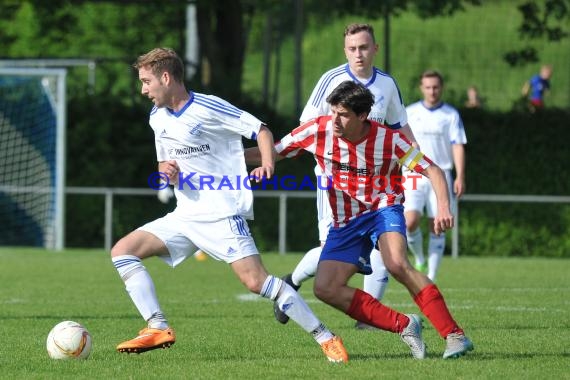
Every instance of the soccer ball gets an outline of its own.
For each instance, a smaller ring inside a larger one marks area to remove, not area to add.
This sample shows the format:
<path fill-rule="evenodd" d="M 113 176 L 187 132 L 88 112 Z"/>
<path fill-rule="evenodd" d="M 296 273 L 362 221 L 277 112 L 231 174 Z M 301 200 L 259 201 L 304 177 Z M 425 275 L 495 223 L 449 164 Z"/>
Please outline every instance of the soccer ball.
<path fill-rule="evenodd" d="M 49 357 L 53 359 L 86 359 L 90 354 L 92 346 L 91 336 L 87 329 L 77 322 L 71 321 L 64 321 L 57 324 L 49 333 L 47 339 L 46 346 Z"/>

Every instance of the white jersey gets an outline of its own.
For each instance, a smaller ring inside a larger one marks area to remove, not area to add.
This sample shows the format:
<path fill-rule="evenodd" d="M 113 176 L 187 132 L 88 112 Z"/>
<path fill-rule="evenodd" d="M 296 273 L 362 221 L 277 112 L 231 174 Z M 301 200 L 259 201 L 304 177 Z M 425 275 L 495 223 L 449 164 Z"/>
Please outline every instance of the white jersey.
<path fill-rule="evenodd" d="M 452 144 L 466 144 L 467 141 L 462 120 L 457 110 L 445 102 L 434 108 L 429 109 L 424 106 L 423 102 L 419 101 L 410 105 L 406 108 L 410 127 L 422 151 L 436 164 L 444 170 L 451 170 L 453 166 Z"/>
<path fill-rule="evenodd" d="M 203 221 L 211 221 L 236 215 L 253 220 L 253 196 L 247 179 L 248 174 L 245 162 L 242 136 L 255 140 L 263 123 L 252 115 L 235 107 L 226 101 L 215 96 L 191 92 L 189 101 L 178 113 L 166 108 L 153 108 L 150 115 L 150 125 L 154 131 L 157 156 L 158 161 L 176 160 L 180 170 L 179 183 L 174 186 L 178 207 L 172 212 L 184 220 Z"/>
<path fill-rule="evenodd" d="M 370 90 L 374 97 L 374 103 L 370 113 L 368 119 L 384 124 L 393 129 L 398 129 L 407 124 L 407 119 L 406 112 L 399 89 L 394 79 L 385 73 L 374 67 L 372 76 L 365 82 L 360 81 L 351 71 L 348 64 L 343 64 L 324 73 L 317 83 L 304 109 L 300 118 L 301 124 L 316 117 L 330 114 L 330 104 L 326 103 L 326 99 L 330 94 L 341 82 L 349 80 L 360 83 Z"/>

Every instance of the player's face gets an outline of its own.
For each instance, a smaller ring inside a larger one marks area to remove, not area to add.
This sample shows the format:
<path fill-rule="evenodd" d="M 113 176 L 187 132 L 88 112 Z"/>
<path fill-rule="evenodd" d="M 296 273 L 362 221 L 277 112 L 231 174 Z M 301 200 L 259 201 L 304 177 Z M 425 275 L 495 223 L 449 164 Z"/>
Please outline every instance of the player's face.
<path fill-rule="evenodd" d="M 161 107 L 167 106 L 166 86 L 160 78 L 156 77 L 148 67 L 140 67 L 139 70 L 139 79 L 142 84 L 141 89 L 141 94 L 152 100 L 156 107 L 160 108 Z"/>
<path fill-rule="evenodd" d="M 370 71 L 372 67 L 374 58 L 378 50 L 378 45 L 374 43 L 371 35 L 365 31 L 360 32 L 352 35 L 347 35 L 345 38 L 345 44 L 344 48 L 345 54 L 352 72 L 358 74 L 371 75 Z"/>
<path fill-rule="evenodd" d="M 440 102 L 442 94 L 442 86 L 438 77 L 426 77 L 426 78 L 422 78 L 420 88 L 424 98 L 424 102 L 428 107 L 437 105 Z"/>
<path fill-rule="evenodd" d="M 354 111 L 341 105 L 331 105 L 331 111 L 333 126 L 333 135 L 336 137 L 343 137 L 350 138 L 358 134 L 362 125 L 362 120 L 356 115 Z"/>

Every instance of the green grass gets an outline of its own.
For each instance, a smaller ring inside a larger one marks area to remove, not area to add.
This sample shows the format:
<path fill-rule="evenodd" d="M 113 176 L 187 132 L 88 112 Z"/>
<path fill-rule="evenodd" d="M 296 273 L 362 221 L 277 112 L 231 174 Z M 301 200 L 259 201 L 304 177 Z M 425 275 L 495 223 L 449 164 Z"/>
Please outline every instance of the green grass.
<path fill-rule="evenodd" d="M 271 302 L 255 297 L 250 297 L 226 265 L 212 260 L 201 262 L 191 260 L 172 270 L 157 259 L 146 260 L 145 264 L 154 278 L 162 306 L 177 333 L 177 342 L 170 350 L 159 350 L 138 355 L 119 354 L 113 350 L 116 344 L 135 335 L 143 325 L 106 253 L 98 250 L 71 250 L 55 253 L 38 250 L 1 248 L 0 253 L 0 338 L 0 379 L 76 379 L 81 378 L 122 379 L 271 379 L 330 378 L 451 379 L 569 379 L 570 308 L 568 276 L 570 265 L 568 260 L 488 258 L 444 259 L 438 282 L 454 315 L 475 343 L 475 352 L 458 360 L 442 360 L 444 343 L 428 323 L 423 335 L 430 351 L 427 361 L 414 361 L 398 336 L 383 332 L 356 331 L 349 318 L 316 300 L 311 291 L 311 282 L 300 290 L 320 318 L 334 331 L 342 336 L 352 360 L 346 365 L 329 364 L 311 338 L 293 323 L 283 326 L 273 320 Z M 93 338 L 93 352 L 87 361 L 55 361 L 48 358 L 44 347 L 47 333 L 57 322 L 68 319 L 78 321 L 89 329 Z M 401 311 L 410 312 L 418 310 L 401 285 L 391 282 L 384 301 Z M 301 257 L 296 254 L 285 255 L 267 254 L 262 257 L 270 272 L 281 275 L 291 270 Z M 361 278 L 354 278 L 354 285 L 360 285 Z"/>
<path fill-rule="evenodd" d="M 570 37 L 558 43 L 541 40 L 521 40 L 518 31 L 522 17 L 517 7 L 523 1 L 498 1 L 486 1 L 483 6 L 466 6 L 466 12 L 458 12 L 450 17 L 439 17 L 422 20 L 411 12 L 406 12 L 391 19 L 391 74 L 397 81 L 406 105 L 419 100 L 418 77 L 426 69 L 438 69 L 446 80 L 444 99 L 457 106 L 462 106 L 467 87 L 477 85 L 488 109 L 506 111 L 520 98 L 523 83 L 538 72 L 541 62 L 554 64 L 551 91 L 546 101 L 548 107 L 570 108 L 570 72 L 567 65 L 570 60 Z M 303 107 L 318 79 L 325 71 L 346 62 L 343 50 L 343 33 L 345 25 L 354 22 L 368 22 L 373 25 L 380 48 L 375 61 L 377 67 L 384 69 L 384 22 L 380 19 L 368 19 L 351 16 L 322 22 L 321 18 L 307 27 L 303 38 L 302 83 L 301 107 Z M 278 92 L 277 110 L 286 115 L 294 115 L 294 90 L 292 81 L 294 77 L 294 54 L 292 38 L 285 40 L 282 48 Z M 261 42 L 251 41 L 245 63 L 243 89 L 249 93 L 258 95 L 261 91 L 262 53 Z M 527 44 L 538 50 L 540 62 L 521 67 L 510 67 L 502 58 L 507 51 L 523 49 Z"/>

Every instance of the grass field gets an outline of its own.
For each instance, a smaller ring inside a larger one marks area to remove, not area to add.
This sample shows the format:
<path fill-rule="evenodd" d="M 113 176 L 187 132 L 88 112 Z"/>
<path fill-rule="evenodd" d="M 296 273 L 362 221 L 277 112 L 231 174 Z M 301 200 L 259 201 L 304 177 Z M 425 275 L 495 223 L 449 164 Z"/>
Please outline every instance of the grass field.
<path fill-rule="evenodd" d="M 429 351 L 428 360 L 414 361 L 398 336 L 383 332 L 356 331 L 349 318 L 316 300 L 311 291 L 311 281 L 300 290 L 318 315 L 333 331 L 342 336 L 352 360 L 346 365 L 329 364 L 312 339 L 293 323 L 283 326 L 273 320 L 271 302 L 247 293 L 225 264 L 209 260 L 202 262 L 191 260 L 172 270 L 157 259 L 146 260 L 145 264 L 154 278 L 163 308 L 177 333 L 177 342 L 170 350 L 159 350 L 137 355 L 120 354 L 114 351 L 115 344 L 134 336 L 143 325 L 106 253 L 98 250 L 71 250 L 55 253 L 38 250 L 0 248 L 0 269 L 0 378 L 11 379 L 253 379 L 336 379 L 354 378 L 427 379 L 570 379 L 570 307 L 569 260 L 486 258 L 444 259 L 438 282 L 456 318 L 474 341 L 476 351 L 458 360 L 442 360 L 444 343 L 427 322 L 424 335 Z M 48 358 L 45 349 L 45 338 L 53 325 L 67 319 L 78 321 L 89 329 L 93 338 L 93 352 L 87 361 L 55 361 Z M 402 312 L 414 312 L 418 310 L 401 285 L 391 282 L 384 301 Z M 272 273 L 281 275 L 291 270 L 300 258 L 296 253 L 284 256 L 268 254 L 262 257 Z M 355 285 L 360 285 L 361 278 L 354 278 Z"/>

